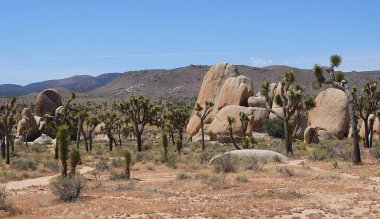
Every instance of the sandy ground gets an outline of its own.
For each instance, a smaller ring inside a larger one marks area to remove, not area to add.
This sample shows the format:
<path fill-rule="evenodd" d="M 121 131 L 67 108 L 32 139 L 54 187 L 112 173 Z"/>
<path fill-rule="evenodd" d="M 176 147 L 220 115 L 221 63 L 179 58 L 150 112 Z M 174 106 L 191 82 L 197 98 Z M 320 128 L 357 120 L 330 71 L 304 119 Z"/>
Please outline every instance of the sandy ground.
<path fill-rule="evenodd" d="M 141 164 L 136 164 L 132 171 L 133 180 L 109 180 L 109 171 L 97 173 L 102 186 L 95 186 L 97 181 L 94 172 L 89 168 L 82 168 L 82 173 L 88 183 L 81 199 L 71 203 L 63 203 L 53 196 L 47 183 L 50 178 L 46 177 L 36 179 L 39 183 L 29 180 L 8 183 L 12 194 L 11 198 L 18 210 L 11 213 L 3 214 L 4 217 L 19 218 L 380 218 L 380 186 L 379 181 L 380 171 L 377 163 L 367 163 L 361 166 L 353 166 L 349 163 L 341 163 L 337 169 L 333 168 L 329 162 L 314 162 L 306 160 L 292 160 L 283 164 L 264 164 L 259 171 L 240 170 L 236 173 L 222 174 L 214 174 L 211 168 L 187 171 L 191 178 L 184 180 L 176 179 L 177 174 L 185 171 L 180 169 L 171 169 L 163 165 L 156 165 L 153 170 L 148 170 Z M 224 183 L 207 183 L 195 178 L 198 173 L 202 173 L 222 179 Z M 279 168 L 287 168 L 292 172 L 293 176 L 278 172 Z M 236 180 L 236 176 L 245 176 L 249 182 L 240 182 Z M 130 189 L 126 187 L 133 184 Z"/>

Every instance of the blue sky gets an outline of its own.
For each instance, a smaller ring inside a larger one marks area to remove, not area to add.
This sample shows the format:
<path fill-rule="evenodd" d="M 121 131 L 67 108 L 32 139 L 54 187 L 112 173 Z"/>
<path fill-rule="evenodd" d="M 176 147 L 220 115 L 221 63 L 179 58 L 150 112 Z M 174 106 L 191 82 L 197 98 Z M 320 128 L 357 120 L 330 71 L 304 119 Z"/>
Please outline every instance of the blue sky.
<path fill-rule="evenodd" d="M 42 80 L 55 79 L 81 74 L 98 75 L 102 73 L 155 68 L 172 68 L 194 64 L 212 64 L 220 61 L 255 66 L 278 65 L 288 65 L 303 68 L 311 68 L 314 63 L 327 64 L 329 55 L 337 53 L 343 56 L 342 70 L 380 70 L 380 1 L 374 0 L 250 0 L 160 0 L 140 0 L 136 1 L 120 0 L 61 0 L 2 0 L 0 4 L 0 84 L 7 83 L 25 84 Z"/>

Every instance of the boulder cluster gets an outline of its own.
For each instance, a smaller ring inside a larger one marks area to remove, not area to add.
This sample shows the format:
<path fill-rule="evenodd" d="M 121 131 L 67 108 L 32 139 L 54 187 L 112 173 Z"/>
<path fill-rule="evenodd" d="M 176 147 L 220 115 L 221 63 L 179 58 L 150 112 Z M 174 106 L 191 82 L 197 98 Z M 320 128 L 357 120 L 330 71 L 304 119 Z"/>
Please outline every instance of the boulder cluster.
<path fill-rule="evenodd" d="M 53 132 L 48 128 L 46 128 L 46 122 L 43 117 L 46 115 L 53 116 L 57 113 L 63 108 L 62 103 L 62 99 L 60 95 L 56 90 L 52 89 L 46 89 L 39 93 L 36 99 L 35 104 L 35 116 L 29 108 L 24 108 L 22 112 L 22 119 L 18 122 L 17 127 L 17 136 L 25 138 L 24 140 L 30 141 L 41 140 L 41 137 L 44 138 L 44 142 L 46 142 L 47 137 L 55 138 L 55 132 Z"/>
<path fill-rule="evenodd" d="M 228 130 L 229 126 L 227 118 L 232 117 L 236 121 L 232 127 L 234 135 L 238 138 L 244 136 L 241 130 L 241 123 L 239 119 L 239 113 L 244 112 L 250 119 L 245 136 L 251 136 L 253 132 L 259 132 L 263 130 L 263 124 L 266 119 L 273 119 L 277 117 L 271 114 L 267 109 L 267 100 L 259 94 L 254 95 L 254 88 L 252 80 L 240 74 L 234 65 L 223 62 L 214 65 L 206 74 L 204 78 L 198 95 L 197 102 L 203 108 L 206 101 L 210 101 L 214 103 L 211 113 L 204 120 L 205 134 L 207 134 L 211 141 L 216 141 L 224 136 L 228 136 Z M 343 91 L 336 89 L 330 88 L 321 92 L 315 99 L 316 107 L 306 114 L 300 114 L 292 119 L 293 123 L 298 123 L 298 129 L 294 136 L 297 139 L 303 140 L 307 143 L 316 143 L 321 140 L 330 139 L 342 139 L 349 135 L 349 126 L 348 99 Z M 200 133 L 201 123 L 200 118 L 193 112 L 186 130 L 188 138 L 198 138 Z M 282 108 L 275 103 L 274 99 L 281 89 L 281 83 L 271 83 L 269 89 L 269 107 L 280 114 L 282 114 Z M 379 126 L 378 119 L 376 125 Z"/>

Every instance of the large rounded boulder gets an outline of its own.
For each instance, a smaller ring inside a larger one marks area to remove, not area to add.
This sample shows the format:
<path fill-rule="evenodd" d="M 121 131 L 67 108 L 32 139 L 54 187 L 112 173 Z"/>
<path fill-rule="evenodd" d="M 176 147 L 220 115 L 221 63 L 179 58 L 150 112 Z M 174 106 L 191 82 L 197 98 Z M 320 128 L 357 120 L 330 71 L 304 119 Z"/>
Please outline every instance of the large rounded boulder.
<path fill-rule="evenodd" d="M 61 96 L 56 90 L 52 89 L 46 89 L 38 94 L 35 104 L 35 112 L 36 116 L 38 116 L 42 117 L 47 114 L 52 115 L 54 115 L 56 110 L 59 106 L 62 106 L 62 100 Z"/>
<path fill-rule="evenodd" d="M 40 133 L 39 130 L 39 126 L 37 120 L 35 119 L 39 117 L 37 117 L 33 116 L 31 110 L 28 108 L 24 108 L 22 112 L 22 119 L 18 122 L 17 127 L 17 136 L 23 136 L 27 137 L 27 140 L 33 140 L 39 137 Z"/>
<path fill-rule="evenodd" d="M 316 107 L 309 111 L 308 118 L 308 122 L 309 126 L 317 127 L 324 129 L 330 133 L 338 139 L 342 139 L 348 136 L 349 130 L 349 118 L 348 99 L 346 95 L 343 91 L 336 89 L 332 88 L 328 88 L 327 90 L 321 92 L 315 99 Z"/>
<path fill-rule="evenodd" d="M 244 76 L 240 76 L 236 77 L 228 78 L 221 89 L 219 98 L 218 109 L 219 110 L 228 105 L 248 106 L 248 98 L 252 96 L 254 92 L 254 88 L 252 80 Z"/>
<path fill-rule="evenodd" d="M 266 98 L 261 96 L 251 96 L 253 97 L 249 97 L 248 102 L 248 106 L 251 107 L 255 107 L 266 108 Z"/>
<path fill-rule="evenodd" d="M 373 138 L 376 139 L 380 139 L 380 121 L 378 117 L 375 117 L 375 115 L 371 114 L 369 119 L 373 120 Z M 360 128 L 359 135 L 359 136 L 363 138 L 365 138 L 365 127 L 364 122 L 363 120 Z"/>
<path fill-rule="evenodd" d="M 206 124 L 210 124 L 213 120 L 218 111 L 217 107 L 219 104 L 219 97 L 220 91 L 226 80 L 229 78 L 240 76 L 238 72 L 234 65 L 223 62 L 220 62 L 211 67 L 204 77 L 199 93 L 196 104 L 197 102 L 204 108 L 206 101 L 210 101 L 214 103 L 214 106 L 211 112 L 207 117 L 204 122 Z M 189 121 L 186 131 L 189 139 L 190 138 L 195 135 L 199 132 L 201 126 L 199 117 L 193 112 Z"/>
<path fill-rule="evenodd" d="M 242 138 L 244 136 L 241 130 L 240 112 L 244 112 L 250 119 L 246 133 L 246 136 L 251 136 L 254 129 L 259 127 L 268 115 L 269 114 L 267 110 L 263 108 L 246 107 L 234 105 L 229 105 L 220 110 L 208 128 L 208 134 L 211 141 L 219 140 L 218 137 L 223 136 L 229 136 L 229 129 L 228 118 L 229 116 L 235 119 L 235 123 L 231 126 L 234 134 L 234 137 L 238 138 Z"/>

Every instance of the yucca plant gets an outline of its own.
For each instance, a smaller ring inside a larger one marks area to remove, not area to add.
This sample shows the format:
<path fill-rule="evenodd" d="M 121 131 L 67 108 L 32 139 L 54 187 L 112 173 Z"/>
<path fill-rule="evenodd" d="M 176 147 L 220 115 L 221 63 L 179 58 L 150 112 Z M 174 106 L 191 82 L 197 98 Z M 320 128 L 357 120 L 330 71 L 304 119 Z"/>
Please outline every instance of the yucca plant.
<path fill-rule="evenodd" d="M 70 154 L 70 164 L 71 168 L 70 175 L 71 177 L 75 176 L 76 172 L 76 168 L 79 163 L 80 163 L 81 157 L 80 152 L 77 148 L 73 148 L 73 149 Z"/>
<path fill-rule="evenodd" d="M 130 179 L 130 171 L 131 157 L 131 153 L 127 148 L 124 152 L 125 164 L 126 164 L 125 169 L 126 167 L 125 171 L 125 175 L 127 179 Z"/>
<path fill-rule="evenodd" d="M 69 156 L 70 135 L 69 128 L 67 125 L 62 125 L 58 127 L 57 134 L 57 143 L 59 146 L 59 153 L 62 164 L 62 175 L 63 177 L 67 177 L 67 163 Z"/>

